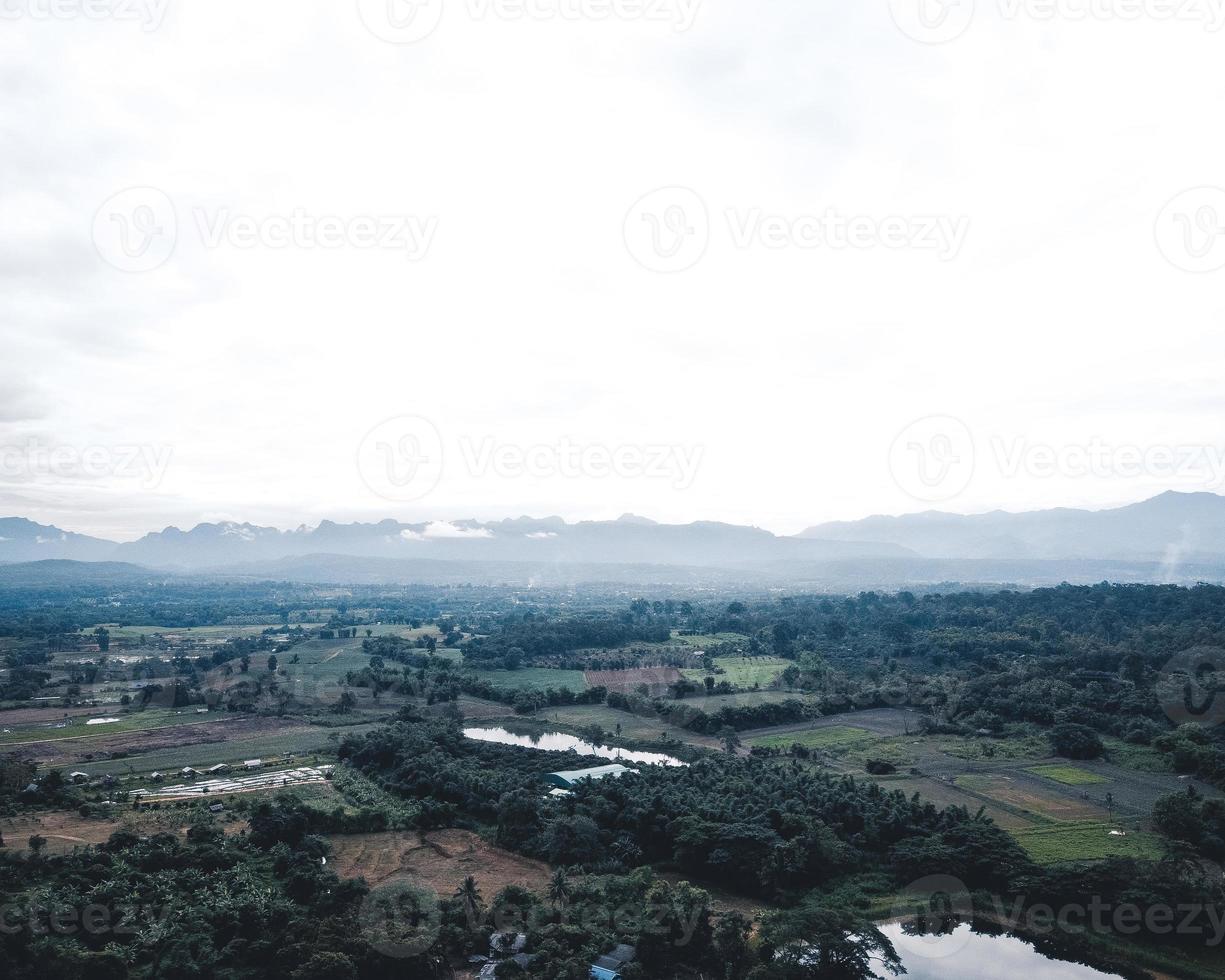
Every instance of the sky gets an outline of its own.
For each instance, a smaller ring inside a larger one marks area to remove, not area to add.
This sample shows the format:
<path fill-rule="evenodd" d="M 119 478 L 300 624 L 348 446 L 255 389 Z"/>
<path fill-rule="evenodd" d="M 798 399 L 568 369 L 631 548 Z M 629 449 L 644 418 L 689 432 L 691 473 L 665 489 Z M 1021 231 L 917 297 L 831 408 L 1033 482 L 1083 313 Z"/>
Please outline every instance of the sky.
<path fill-rule="evenodd" d="M 816 523 L 886 513 L 1118 506 L 1168 489 L 1224 491 L 1225 263 L 1225 0 L 767 0 L 757 4 L 678 0 L 1 0 L 0 26 L 0 513 L 125 540 L 167 525 L 229 519 L 286 527 L 331 520 L 647 516 L 660 521 L 724 520 L 791 534 Z"/>

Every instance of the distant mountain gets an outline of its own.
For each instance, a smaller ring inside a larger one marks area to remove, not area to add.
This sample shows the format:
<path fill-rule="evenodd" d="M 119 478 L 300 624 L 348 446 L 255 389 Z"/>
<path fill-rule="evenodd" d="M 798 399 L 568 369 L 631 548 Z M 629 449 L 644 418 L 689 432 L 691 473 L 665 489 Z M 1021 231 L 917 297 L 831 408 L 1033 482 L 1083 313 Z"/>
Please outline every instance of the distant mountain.
<path fill-rule="evenodd" d="M 877 516 L 858 521 L 820 524 L 801 533 L 800 538 L 830 541 L 888 543 L 903 547 L 927 558 L 946 559 L 1059 560 L 1080 559 L 1155 562 L 1168 567 L 1225 560 L 1225 497 L 1214 494 L 1169 492 L 1140 503 L 1102 511 L 1059 509 L 1019 513 L 996 512 L 967 516 L 932 511 L 897 517 Z"/>
<path fill-rule="evenodd" d="M 66 531 L 56 527 L 41 525 L 22 518 L 0 518 L 0 561 L 18 562 L 51 559 L 73 559 L 83 561 L 102 561 L 112 556 L 117 545 L 112 542 Z"/>
<path fill-rule="evenodd" d="M 126 563 L 112 562 L 85 562 L 61 559 L 50 559 L 41 561 L 0 564 L 0 586 L 8 588 L 34 588 L 85 585 L 115 585 L 143 583 L 167 580 L 166 574 Z"/>
<path fill-rule="evenodd" d="M 87 562 L 117 562 L 163 572 L 273 577 L 306 581 L 535 582 L 720 582 L 878 587 L 951 581 L 1029 584 L 1069 581 L 1185 581 L 1225 579 L 1225 496 L 1169 493 L 1138 504 L 1102 511 L 1062 509 L 1013 514 L 1002 512 L 970 516 L 933 512 L 820 525 L 791 538 L 756 528 L 713 522 L 670 525 L 627 514 L 616 520 L 569 523 L 559 517 L 442 521 L 408 524 L 389 519 L 371 523 L 324 522 L 287 531 L 237 522 L 204 523 L 185 531 L 171 526 L 122 545 L 15 518 L 0 520 L 0 563 L 60 559 Z"/>

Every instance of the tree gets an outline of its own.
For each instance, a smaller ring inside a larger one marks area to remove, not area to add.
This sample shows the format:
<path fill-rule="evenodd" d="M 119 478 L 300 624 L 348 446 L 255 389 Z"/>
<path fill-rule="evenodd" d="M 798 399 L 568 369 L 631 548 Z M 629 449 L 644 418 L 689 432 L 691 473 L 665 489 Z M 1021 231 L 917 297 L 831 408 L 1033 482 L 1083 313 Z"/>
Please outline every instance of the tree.
<path fill-rule="evenodd" d="M 807 903 L 797 909 L 769 914 L 763 922 L 763 943 L 775 950 L 775 962 L 788 966 L 798 976 L 824 980 L 871 980 L 880 976 L 875 970 L 880 968 L 895 976 L 905 971 L 892 944 L 873 922 L 845 909 L 830 909 Z"/>
<path fill-rule="evenodd" d="M 553 872 L 548 889 L 548 899 L 555 910 L 560 906 L 564 907 L 567 903 L 571 893 L 571 887 L 564 868 L 558 868 Z"/>
<path fill-rule="evenodd" d="M 482 906 L 482 896 L 474 876 L 468 875 L 463 881 L 454 895 L 461 903 L 470 926 L 474 928 L 479 923 Z"/>
<path fill-rule="evenodd" d="M 105 653 L 109 650 L 110 635 L 108 629 L 102 626 L 98 626 L 94 632 L 100 652 Z"/>
<path fill-rule="evenodd" d="M 1048 737 L 1056 753 L 1067 758 L 1083 760 L 1097 758 L 1102 754 L 1104 747 L 1096 732 L 1086 726 L 1074 723 L 1062 723 L 1054 726 L 1048 733 Z"/>
<path fill-rule="evenodd" d="M 729 755 L 734 754 L 742 744 L 737 732 L 729 726 L 724 726 L 719 732 L 717 736 L 725 751 Z"/>
<path fill-rule="evenodd" d="M 275 673 L 278 667 L 278 660 L 275 654 L 268 656 L 267 665 L 267 670 L 271 673 Z"/>
<path fill-rule="evenodd" d="M 36 855 L 40 855 L 47 843 L 47 839 L 39 834 L 34 834 L 28 840 L 28 845 L 32 853 Z"/>

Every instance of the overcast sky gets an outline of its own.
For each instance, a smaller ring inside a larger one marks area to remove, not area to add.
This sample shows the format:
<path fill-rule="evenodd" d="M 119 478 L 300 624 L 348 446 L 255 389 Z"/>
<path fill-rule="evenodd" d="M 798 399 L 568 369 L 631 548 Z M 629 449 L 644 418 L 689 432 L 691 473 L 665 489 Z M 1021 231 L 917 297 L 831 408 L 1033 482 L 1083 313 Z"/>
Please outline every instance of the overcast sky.
<path fill-rule="evenodd" d="M 0 330 L 0 513 L 124 539 L 161 526 L 227 518 L 287 527 L 323 519 L 447 519 L 557 514 L 576 520 L 637 512 L 662 521 L 727 520 L 789 533 L 824 520 L 921 510 L 1109 506 L 1168 489 L 1224 490 L 1225 266 L 1225 0 L 1124 0 L 1086 10 L 1077 0 L 914 2 L 598 0 L 376 0 L 168 0 L 4 0 L 0 25 Z"/>

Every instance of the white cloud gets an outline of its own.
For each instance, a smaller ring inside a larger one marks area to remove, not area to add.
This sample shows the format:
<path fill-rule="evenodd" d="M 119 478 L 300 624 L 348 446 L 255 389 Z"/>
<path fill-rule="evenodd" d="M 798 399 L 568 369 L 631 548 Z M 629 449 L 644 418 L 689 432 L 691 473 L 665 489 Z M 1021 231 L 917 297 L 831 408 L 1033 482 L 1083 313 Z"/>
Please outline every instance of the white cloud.
<path fill-rule="evenodd" d="M 92 533 L 126 536 L 219 511 L 276 526 L 387 516 L 421 522 L 559 512 L 571 520 L 637 511 L 668 522 L 718 518 L 788 531 L 825 519 L 922 509 L 889 479 L 888 448 L 907 423 L 933 413 L 960 417 L 978 437 L 1050 443 L 1176 444 L 1219 441 L 1219 378 L 1225 365 L 1219 274 L 1189 275 L 1164 260 L 1154 243 L 1155 216 L 1182 189 L 1225 181 L 1210 163 L 1225 157 L 1217 104 L 1220 37 L 1194 24 L 1005 20 L 987 6 L 963 37 L 933 49 L 897 31 L 885 3 L 703 4 L 689 32 L 653 22 L 543 23 L 447 16 L 432 37 L 409 47 L 379 42 L 361 24 L 354 4 L 218 0 L 172 6 L 158 31 L 123 22 L 7 20 L 0 36 L 0 78 L 22 97 L 1 108 L 0 331 L 6 361 L 0 403 L 0 448 L 34 436 L 73 448 L 135 446 L 174 452 L 156 487 L 116 477 L 86 487 L 0 475 L 2 510 Z M 587 474 L 470 472 L 452 450 L 434 493 L 392 501 L 372 494 L 353 463 L 362 436 L 383 420 L 408 414 L 432 420 L 450 450 L 461 440 L 533 447 L 703 446 L 693 483 Z M 848 215 L 969 217 L 969 235 L 955 260 L 908 250 L 736 247 L 726 211 L 802 220 L 831 208 Z M 438 218 L 424 259 L 381 248 L 207 247 L 194 216 L 222 209 L 257 223 L 287 215 Z M 673 276 L 646 271 L 621 241 L 627 208 L 651 189 L 692 187 L 709 209 L 711 240 L 697 265 Z M 155 186 L 175 202 L 179 236 L 172 256 L 156 271 L 129 274 L 107 266 L 90 240 L 95 211 L 118 190 Z M 983 467 L 950 509 L 1119 503 L 1166 487 L 1146 479 L 1005 477 Z"/>

